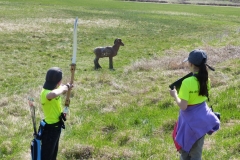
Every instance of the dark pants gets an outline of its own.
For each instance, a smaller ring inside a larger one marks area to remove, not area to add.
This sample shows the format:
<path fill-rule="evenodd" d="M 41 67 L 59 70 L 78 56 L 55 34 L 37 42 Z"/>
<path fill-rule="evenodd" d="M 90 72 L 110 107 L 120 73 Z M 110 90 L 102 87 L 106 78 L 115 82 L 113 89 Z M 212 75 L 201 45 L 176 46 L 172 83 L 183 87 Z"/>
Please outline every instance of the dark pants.
<path fill-rule="evenodd" d="M 185 151 L 181 150 L 181 153 L 180 160 L 201 160 L 202 158 L 201 159 L 202 155 L 202 151 L 204 143 L 204 136 L 202 137 L 195 142 L 191 149 L 189 153 L 188 153 Z"/>
<path fill-rule="evenodd" d="M 44 130 L 42 136 L 41 156 L 41 159 L 44 160 L 56 160 L 57 156 L 59 141 L 60 136 L 61 132 L 61 126 L 59 125 L 46 125 L 44 128 Z"/>

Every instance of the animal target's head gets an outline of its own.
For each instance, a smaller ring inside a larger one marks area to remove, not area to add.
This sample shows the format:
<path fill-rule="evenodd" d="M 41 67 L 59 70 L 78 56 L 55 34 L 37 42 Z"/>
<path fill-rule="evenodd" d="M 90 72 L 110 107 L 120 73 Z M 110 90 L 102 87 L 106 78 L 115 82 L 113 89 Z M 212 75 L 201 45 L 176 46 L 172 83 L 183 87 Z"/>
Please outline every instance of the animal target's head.
<path fill-rule="evenodd" d="M 124 46 L 124 44 L 120 38 L 116 38 L 118 39 L 115 39 L 114 44 L 119 44 L 120 46 Z"/>

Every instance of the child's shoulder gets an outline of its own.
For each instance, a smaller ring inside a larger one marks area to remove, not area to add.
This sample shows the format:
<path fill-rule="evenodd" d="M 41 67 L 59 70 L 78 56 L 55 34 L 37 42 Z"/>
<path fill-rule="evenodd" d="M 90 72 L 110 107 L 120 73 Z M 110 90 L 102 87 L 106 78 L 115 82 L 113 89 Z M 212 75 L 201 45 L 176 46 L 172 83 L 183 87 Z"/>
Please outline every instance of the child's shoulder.
<path fill-rule="evenodd" d="M 190 76 L 192 77 L 189 77 L 183 80 L 183 82 L 187 83 L 192 81 L 196 81 L 196 77 L 194 76 Z"/>

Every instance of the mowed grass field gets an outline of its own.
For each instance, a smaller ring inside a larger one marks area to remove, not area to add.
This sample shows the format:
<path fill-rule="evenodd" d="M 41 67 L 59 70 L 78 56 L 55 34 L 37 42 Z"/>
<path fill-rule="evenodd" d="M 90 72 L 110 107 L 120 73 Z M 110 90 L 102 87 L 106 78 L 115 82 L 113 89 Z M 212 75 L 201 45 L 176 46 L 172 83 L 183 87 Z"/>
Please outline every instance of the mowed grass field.
<path fill-rule="evenodd" d="M 58 160 L 91 159 L 137 159 L 172 160 L 179 159 L 179 155 L 176 151 L 171 137 L 171 133 L 178 116 L 179 109 L 169 94 L 169 84 L 188 73 L 187 67 L 182 62 L 191 50 L 198 48 L 205 50 L 208 54 L 208 64 L 215 67 L 215 72 L 209 71 L 212 86 L 209 105 L 213 105 L 214 110 L 221 113 L 221 130 L 210 136 L 206 136 L 203 154 L 203 160 L 217 159 L 226 160 L 235 160 L 240 159 L 240 125 L 239 84 L 240 72 L 240 8 L 231 7 L 186 5 L 128 2 L 109 0 L 48 0 L 12 0 L 4 1 L 0 0 L 0 73 L 0 129 L 0 159 L 9 160 L 21 160 L 30 159 L 30 146 L 33 131 L 30 111 L 27 101 L 29 95 L 35 99 L 37 123 L 43 116 L 39 96 L 45 77 L 46 72 L 50 67 L 57 66 L 63 69 L 64 74 L 63 83 L 70 81 L 70 68 L 72 52 L 73 34 L 73 24 L 76 17 L 78 17 L 78 44 L 76 68 L 74 83 L 75 87 L 71 94 L 70 113 L 66 122 L 66 129 L 62 131 L 59 149 Z M 125 45 L 121 47 L 117 56 L 113 58 L 115 71 L 108 70 L 108 58 L 100 59 L 102 69 L 97 71 L 93 69 L 93 62 L 94 58 L 93 49 L 98 46 L 112 46 L 115 38 L 121 38 Z M 63 96 L 63 105 L 66 96 Z"/>

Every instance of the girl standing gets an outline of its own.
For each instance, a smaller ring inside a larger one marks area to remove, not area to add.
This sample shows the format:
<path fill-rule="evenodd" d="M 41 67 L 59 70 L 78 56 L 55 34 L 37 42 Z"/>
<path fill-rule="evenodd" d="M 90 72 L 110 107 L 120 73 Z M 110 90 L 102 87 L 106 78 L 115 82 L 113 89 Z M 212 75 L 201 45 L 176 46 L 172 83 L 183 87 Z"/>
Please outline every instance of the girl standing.
<path fill-rule="evenodd" d="M 207 67 L 213 70 L 215 70 L 207 64 L 207 54 L 202 50 L 197 49 L 190 52 L 188 58 L 184 61 L 188 61 L 188 65 L 190 69 L 193 74 L 194 75 L 183 80 L 178 94 L 175 88 L 172 91 L 170 88 L 170 94 L 175 100 L 177 104 L 180 108 L 179 118 L 178 119 L 177 134 L 175 138 L 176 142 L 181 146 L 180 155 L 181 153 L 180 160 L 201 160 L 204 141 L 204 136 L 207 134 L 211 134 L 219 129 L 220 125 L 220 121 L 219 120 L 208 106 L 206 102 L 208 98 L 208 93 L 210 89 L 210 81 L 208 75 Z"/>

